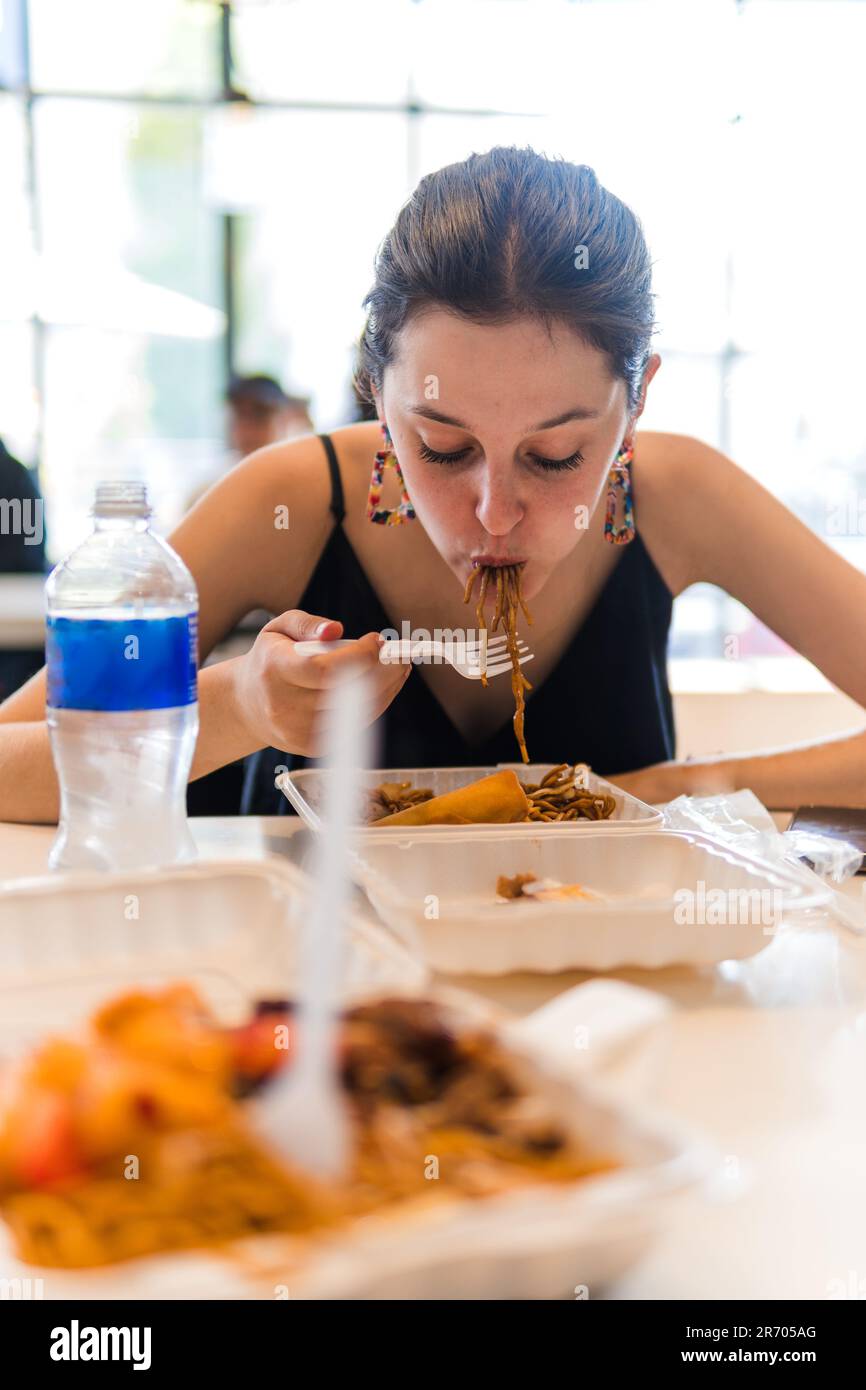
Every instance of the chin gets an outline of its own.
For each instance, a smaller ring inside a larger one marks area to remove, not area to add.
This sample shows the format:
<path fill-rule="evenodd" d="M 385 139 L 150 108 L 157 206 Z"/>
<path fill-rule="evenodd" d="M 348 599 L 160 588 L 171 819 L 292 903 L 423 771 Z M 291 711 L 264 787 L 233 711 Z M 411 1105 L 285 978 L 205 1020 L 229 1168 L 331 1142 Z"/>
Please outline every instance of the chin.
<path fill-rule="evenodd" d="M 550 576 L 550 570 L 548 566 L 529 559 L 524 569 L 521 581 L 521 593 L 524 600 L 528 603 L 541 592 Z"/>

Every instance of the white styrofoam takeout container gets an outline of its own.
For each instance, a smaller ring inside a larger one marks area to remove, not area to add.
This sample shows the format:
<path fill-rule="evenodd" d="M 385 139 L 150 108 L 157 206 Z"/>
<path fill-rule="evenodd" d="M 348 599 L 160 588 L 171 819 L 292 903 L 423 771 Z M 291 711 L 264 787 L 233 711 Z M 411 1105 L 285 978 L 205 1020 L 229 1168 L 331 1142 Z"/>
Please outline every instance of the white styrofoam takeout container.
<path fill-rule="evenodd" d="M 50 1028 L 61 1028 L 88 1011 L 88 993 L 97 1000 L 133 987 L 155 987 L 173 980 L 188 980 L 227 1019 L 246 1016 L 250 999 L 287 997 L 296 982 L 296 942 L 311 886 L 310 877 L 293 864 L 278 859 L 246 860 L 233 858 L 136 871 L 53 874 L 8 882 L 0 888 L 0 1058 L 7 1036 L 25 1040 Z M 350 913 L 343 986 L 347 1000 L 391 990 L 409 991 L 423 986 L 427 972 L 385 928 L 355 912 Z"/>
<path fill-rule="evenodd" d="M 573 821 L 544 824 L 524 822 L 453 825 L 366 827 L 359 834 L 363 837 L 397 840 L 420 837 L 425 839 L 448 835 L 473 836 L 492 832 L 518 838 L 551 833 L 554 829 L 570 835 L 601 828 L 606 834 L 658 827 L 664 822 L 662 813 L 590 771 L 586 785 L 592 792 L 603 792 L 615 796 L 616 806 L 610 818 L 600 822 L 581 818 Z M 375 769 L 363 772 L 361 780 L 364 789 L 372 789 L 386 781 L 409 782 L 414 787 L 430 788 L 435 796 L 451 792 L 498 771 L 512 769 L 523 782 L 538 783 L 554 764 L 501 763 L 494 766 L 435 768 Z M 278 774 L 275 784 L 285 795 L 308 826 L 316 831 L 321 827 L 320 815 L 328 771 L 319 767 Z"/>
<path fill-rule="evenodd" d="M 405 844 L 364 842 L 354 872 L 379 916 L 433 969 L 453 973 L 501 974 L 513 971 L 609 970 L 629 966 L 655 968 L 678 964 L 700 965 L 753 955 L 766 947 L 786 914 L 825 905 L 831 890 L 782 867 L 750 856 L 705 834 L 662 830 L 619 837 L 601 832 L 569 836 L 552 827 L 516 843 L 498 836 L 446 837 Z M 603 901 L 499 901 L 496 894 L 497 877 L 528 872 L 564 883 L 577 883 L 603 896 Z"/>
<path fill-rule="evenodd" d="M 620 1170 L 568 1185 L 537 1186 L 483 1200 L 422 1201 L 410 1212 L 383 1211 L 314 1242 L 282 1236 L 258 1237 L 219 1252 L 190 1251 L 138 1259 L 106 1268 L 75 1270 L 33 1267 L 17 1260 L 7 1231 L 0 1220 L 0 1268 L 6 1281 L 21 1281 L 22 1296 L 55 1299 L 196 1299 L 525 1298 L 574 1297 L 578 1285 L 595 1292 L 641 1256 L 657 1231 L 668 1225 L 675 1196 L 705 1173 L 711 1156 L 693 1137 L 655 1115 L 633 1112 L 563 1061 L 562 1043 L 571 1026 L 558 1007 L 553 1025 L 539 1017 L 505 1023 L 488 1004 L 448 990 L 441 996 L 473 1023 L 483 1019 L 538 1068 L 538 1084 L 577 1135 L 623 1161 Z M 3 1067 L 47 1035 L 80 1027 L 94 1009 L 127 988 L 153 987 L 184 979 L 196 985 L 225 1023 L 243 1020 L 257 998 L 292 994 L 297 927 L 311 880 L 294 866 L 276 861 L 230 860 L 139 872 L 56 875 L 20 881 L 0 889 L 0 1084 Z M 352 914 L 344 989 L 347 999 L 397 993 L 416 994 L 426 986 L 426 972 L 385 930 Z"/>
<path fill-rule="evenodd" d="M 574 1031 L 559 1009 L 554 1029 L 534 1027 L 534 1016 L 500 1025 L 505 1043 L 534 1069 L 537 1088 L 571 1132 L 585 1144 L 620 1161 L 619 1169 L 567 1184 L 540 1184 L 478 1200 L 458 1197 L 437 1201 L 419 1173 L 419 1202 L 402 1211 L 387 1209 L 366 1216 L 346 1228 L 311 1238 L 272 1235 L 253 1238 L 215 1252 L 196 1250 L 140 1258 L 101 1268 L 71 1270 L 27 1265 L 16 1258 L 8 1232 L 0 1219 L 0 1268 L 9 1288 L 18 1280 L 31 1296 L 49 1300 L 328 1299 L 535 1299 L 592 1297 L 642 1257 L 657 1233 L 670 1227 L 679 1193 L 703 1179 L 718 1157 L 684 1128 L 652 1113 L 626 1106 L 594 1079 L 563 1063 L 563 1036 Z M 0 1058 L 62 1025 L 54 1010 L 61 1000 L 64 1028 L 83 1022 L 91 1010 L 117 993 L 118 980 L 110 973 L 19 984 L 28 1002 L 17 1029 L 6 1026 Z M 468 1023 L 492 1022 L 489 1005 L 446 991 L 449 1006 Z M 226 1001 L 232 1014 L 245 991 L 240 987 Z"/>

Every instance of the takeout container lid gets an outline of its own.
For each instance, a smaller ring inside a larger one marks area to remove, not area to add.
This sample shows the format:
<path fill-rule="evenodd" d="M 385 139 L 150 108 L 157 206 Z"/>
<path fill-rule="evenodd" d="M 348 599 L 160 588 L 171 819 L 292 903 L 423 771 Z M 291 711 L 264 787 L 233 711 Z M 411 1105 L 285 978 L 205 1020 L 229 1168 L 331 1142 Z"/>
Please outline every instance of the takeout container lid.
<path fill-rule="evenodd" d="M 587 778 L 587 788 L 593 792 L 602 792 L 615 796 L 616 806 L 610 819 L 595 821 L 582 818 L 567 822 L 554 822 L 539 829 L 538 823 L 483 823 L 460 826 L 450 825 L 367 827 L 358 832 L 359 838 L 402 840 L 447 836 L 469 837 L 492 832 L 514 838 L 529 838 L 556 830 L 569 835 L 582 834 L 591 829 L 613 834 L 660 827 L 663 822 L 662 812 L 641 801 L 609 781 L 590 772 Z M 555 764 L 501 763 L 487 766 L 433 768 L 427 767 L 365 770 L 360 777 L 364 789 L 372 789 L 386 781 L 408 781 L 415 787 L 429 787 L 435 795 L 441 795 L 502 770 L 513 770 L 523 782 L 538 783 Z M 280 773 L 274 781 L 307 825 L 314 830 L 321 829 L 320 814 L 328 771 L 320 767 Z"/>
<path fill-rule="evenodd" d="M 502 974 L 515 971 L 608 970 L 627 967 L 659 968 L 674 965 L 704 965 L 753 955 L 767 947 L 786 915 L 826 905 L 831 889 L 782 866 L 751 856 L 703 833 L 664 830 L 610 837 L 594 826 L 577 838 L 553 826 L 515 842 L 487 831 L 470 839 L 456 835 L 405 844 L 367 842 L 359 848 L 355 874 L 380 917 L 433 970 L 464 974 Z M 496 901 L 496 878 L 524 872 L 582 886 L 604 895 L 605 901 Z"/>
<path fill-rule="evenodd" d="M 222 1015 L 245 1011 L 250 998 L 284 997 L 294 987 L 297 933 L 313 886 L 310 877 L 294 864 L 276 859 L 225 858 L 156 869 L 53 874 L 12 881 L 0 886 L 0 1043 L 17 1024 L 65 1026 L 69 1008 L 87 1009 L 84 998 L 98 999 L 129 988 L 157 986 L 177 979 L 188 979 Z M 424 985 L 428 972 L 387 929 L 357 911 L 350 911 L 343 985 L 347 999 L 390 990 L 414 990 Z"/>

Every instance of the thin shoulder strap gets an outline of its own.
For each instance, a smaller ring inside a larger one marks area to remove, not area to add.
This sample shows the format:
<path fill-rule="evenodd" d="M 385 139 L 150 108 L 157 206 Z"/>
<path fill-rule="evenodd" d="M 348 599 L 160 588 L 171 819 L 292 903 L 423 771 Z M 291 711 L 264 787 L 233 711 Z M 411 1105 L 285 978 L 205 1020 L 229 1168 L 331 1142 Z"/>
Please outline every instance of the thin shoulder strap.
<path fill-rule="evenodd" d="M 331 493 L 330 510 L 335 519 L 337 525 L 341 525 L 346 513 L 345 509 L 343 487 L 337 456 L 333 443 L 329 434 L 320 434 L 319 437 L 325 447 L 331 479 Z"/>

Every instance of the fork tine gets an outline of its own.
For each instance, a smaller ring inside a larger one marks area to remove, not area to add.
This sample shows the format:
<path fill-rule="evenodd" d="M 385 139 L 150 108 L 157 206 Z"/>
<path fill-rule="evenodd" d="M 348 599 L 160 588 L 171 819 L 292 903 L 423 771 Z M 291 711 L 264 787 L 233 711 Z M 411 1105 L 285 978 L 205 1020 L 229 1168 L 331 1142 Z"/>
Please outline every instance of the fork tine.
<path fill-rule="evenodd" d="M 506 655 L 505 649 L 492 653 L 488 653 L 488 668 L 494 658 L 498 661 L 504 660 Z M 523 656 L 529 653 L 530 650 L 525 642 L 517 642 L 517 651 L 519 656 Z"/>
<path fill-rule="evenodd" d="M 506 650 L 507 638 L 504 636 L 490 639 L 487 647 L 488 655 L 500 653 Z M 471 643 L 466 645 L 465 650 L 473 657 L 480 654 L 480 644 Z M 518 638 L 516 646 L 519 652 L 528 650 L 527 643 L 523 640 Z"/>
<path fill-rule="evenodd" d="M 496 635 L 489 635 L 487 641 L 488 650 L 494 648 L 501 647 L 505 645 L 508 639 L 506 633 L 501 633 Z M 468 641 L 463 644 L 469 650 L 479 650 L 481 645 L 481 639 L 477 641 Z M 518 642 L 522 642 L 522 638 L 518 637 Z"/>
<path fill-rule="evenodd" d="M 510 658 L 489 664 L 485 674 L 489 679 L 512 669 L 512 664 Z M 467 669 L 456 668 L 470 679 L 480 679 L 481 675 L 480 667 L 473 668 L 470 662 Z M 534 654 L 530 653 L 521 657 L 518 664 L 521 666 L 534 659 Z"/>
<path fill-rule="evenodd" d="M 510 659 L 506 661 L 502 661 L 489 665 L 486 673 L 488 677 L 496 676 L 512 669 L 512 663 Z M 534 659 L 534 654 L 530 653 L 519 660 L 518 665 L 521 666 Z"/>

